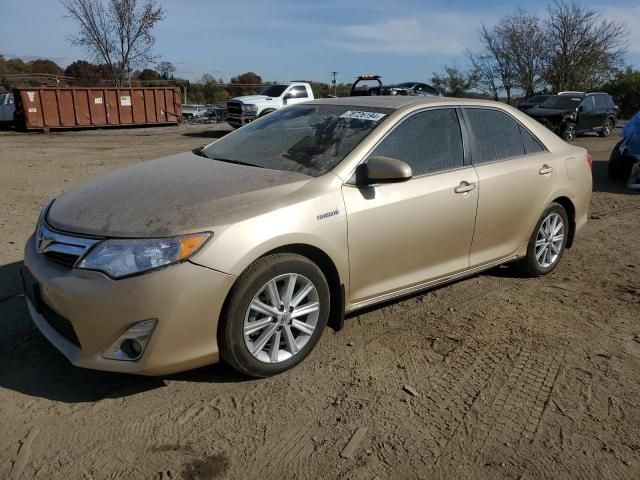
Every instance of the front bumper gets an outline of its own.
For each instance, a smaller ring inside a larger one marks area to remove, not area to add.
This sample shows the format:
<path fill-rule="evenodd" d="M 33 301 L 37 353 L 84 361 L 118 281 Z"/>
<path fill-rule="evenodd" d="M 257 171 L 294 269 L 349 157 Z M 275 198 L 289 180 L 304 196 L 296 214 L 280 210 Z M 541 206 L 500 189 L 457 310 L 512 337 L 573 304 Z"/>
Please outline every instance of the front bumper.
<path fill-rule="evenodd" d="M 563 127 L 566 123 L 564 120 L 555 118 L 553 119 L 545 117 L 531 117 L 533 118 L 547 128 L 557 134 L 561 133 Z"/>
<path fill-rule="evenodd" d="M 115 281 L 98 272 L 72 269 L 56 264 L 36 252 L 33 235 L 26 244 L 24 264 L 39 287 L 39 297 L 43 307 L 38 311 L 33 303 L 27 300 L 29 310 L 34 322 L 47 339 L 76 366 L 100 370 L 149 375 L 162 375 L 190 369 L 217 362 L 219 358 L 217 339 L 217 324 L 224 301 L 236 277 L 186 262 L 137 276 Z M 102 355 L 116 339 L 136 322 L 156 318 L 157 324 L 142 357 L 136 361 L 122 361 L 106 359 Z M 72 326 L 79 345 L 69 339 L 74 336 L 62 330 L 55 317 Z"/>
<path fill-rule="evenodd" d="M 251 122 L 257 118 L 257 115 L 251 115 L 245 114 L 241 115 L 233 114 L 227 114 L 227 121 L 232 127 L 238 128 Z"/>

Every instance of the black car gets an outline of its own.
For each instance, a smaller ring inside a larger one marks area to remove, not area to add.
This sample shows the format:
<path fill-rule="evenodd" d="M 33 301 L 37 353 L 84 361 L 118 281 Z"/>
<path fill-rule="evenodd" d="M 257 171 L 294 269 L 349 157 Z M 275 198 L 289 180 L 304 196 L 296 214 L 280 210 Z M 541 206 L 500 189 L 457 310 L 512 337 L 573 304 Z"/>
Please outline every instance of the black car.
<path fill-rule="evenodd" d="M 433 86 L 424 83 L 416 82 L 405 82 L 400 84 L 384 86 L 382 89 L 384 95 L 401 95 L 424 96 L 442 96 L 441 92 Z"/>
<path fill-rule="evenodd" d="M 525 99 L 518 104 L 517 108 L 522 111 L 525 112 L 532 108 L 537 106 L 541 104 L 547 100 L 551 95 L 535 95 Z"/>
<path fill-rule="evenodd" d="M 578 134 L 588 132 L 596 132 L 601 136 L 605 137 L 609 136 L 615 126 L 618 108 L 609 94 L 599 93 L 583 93 L 555 95 L 550 97 L 538 106 L 530 108 L 526 113 L 559 135 L 565 140 L 574 140 Z"/>

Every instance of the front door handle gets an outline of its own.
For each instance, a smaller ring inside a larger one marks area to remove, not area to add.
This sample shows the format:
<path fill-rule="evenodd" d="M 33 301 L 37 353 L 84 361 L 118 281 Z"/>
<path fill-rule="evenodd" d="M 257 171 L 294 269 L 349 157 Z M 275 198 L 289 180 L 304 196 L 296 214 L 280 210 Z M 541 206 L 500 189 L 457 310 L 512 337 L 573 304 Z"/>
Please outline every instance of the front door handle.
<path fill-rule="evenodd" d="M 540 176 L 541 175 L 544 175 L 549 174 L 553 172 L 553 168 L 550 166 L 546 164 L 544 164 L 539 171 Z"/>
<path fill-rule="evenodd" d="M 455 193 L 467 193 L 475 189 L 476 188 L 476 184 L 474 183 L 470 183 L 466 181 L 463 181 L 454 189 Z"/>

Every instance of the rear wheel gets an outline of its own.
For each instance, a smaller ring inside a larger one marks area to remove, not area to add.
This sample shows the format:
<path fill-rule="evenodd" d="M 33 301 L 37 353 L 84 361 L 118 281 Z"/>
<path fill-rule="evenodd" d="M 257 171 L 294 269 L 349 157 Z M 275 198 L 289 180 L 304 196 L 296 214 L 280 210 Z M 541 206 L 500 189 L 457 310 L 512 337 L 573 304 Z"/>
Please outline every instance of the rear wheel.
<path fill-rule="evenodd" d="M 565 250 L 569 232 L 569 223 L 568 216 L 563 206 L 553 202 L 545 211 L 539 220 L 529 241 L 526 255 L 519 263 L 520 268 L 527 273 L 533 276 L 539 276 L 547 274 L 554 270 L 558 264 Z"/>
<path fill-rule="evenodd" d="M 623 181 L 627 181 L 630 176 L 634 164 L 636 160 L 632 157 L 621 152 L 620 147 L 622 142 L 618 142 L 612 151 L 608 164 L 608 172 L 609 176 L 612 180 Z"/>
<path fill-rule="evenodd" d="M 219 344 L 222 358 L 239 371 L 252 377 L 266 377 L 286 371 L 303 361 L 316 345 L 326 325 L 329 313 L 330 297 L 328 284 L 320 268 L 306 257 L 294 254 L 275 254 L 260 259 L 250 266 L 239 278 L 228 301 L 219 329 Z"/>
<path fill-rule="evenodd" d="M 574 140 L 577 136 L 577 128 L 575 124 L 573 123 L 567 123 L 564 127 L 562 131 L 562 138 L 566 141 L 570 141 Z"/>
<path fill-rule="evenodd" d="M 597 134 L 602 137 L 609 137 L 613 129 L 613 121 L 609 118 L 608 118 L 603 126 L 601 131 Z"/>

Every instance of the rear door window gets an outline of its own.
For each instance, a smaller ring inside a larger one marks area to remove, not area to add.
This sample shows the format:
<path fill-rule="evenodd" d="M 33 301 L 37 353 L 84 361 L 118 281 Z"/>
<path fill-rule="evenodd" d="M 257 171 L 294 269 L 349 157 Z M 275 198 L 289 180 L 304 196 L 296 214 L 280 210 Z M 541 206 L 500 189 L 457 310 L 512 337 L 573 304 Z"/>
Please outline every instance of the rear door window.
<path fill-rule="evenodd" d="M 525 154 L 529 155 L 544 152 L 545 149 L 539 141 L 524 127 L 520 125 L 519 126 L 525 151 Z"/>
<path fill-rule="evenodd" d="M 595 95 L 594 98 L 595 104 L 595 108 L 598 109 L 606 109 L 607 107 L 607 100 L 605 96 L 603 95 Z"/>
<path fill-rule="evenodd" d="M 303 86 L 294 86 L 289 92 L 289 93 L 292 97 L 293 98 L 308 98 L 308 94 L 306 88 Z"/>
<path fill-rule="evenodd" d="M 452 108 L 428 110 L 414 114 L 398 125 L 375 149 L 370 156 L 385 156 L 402 160 L 411 166 L 414 177 L 463 167 L 464 159 L 462 137 L 459 122 L 456 111 Z"/>
<path fill-rule="evenodd" d="M 481 164 L 494 162 L 525 155 L 525 150 L 521 131 L 517 122 L 507 114 L 497 110 L 477 108 L 466 108 L 465 112 L 475 142 L 474 163 Z"/>

